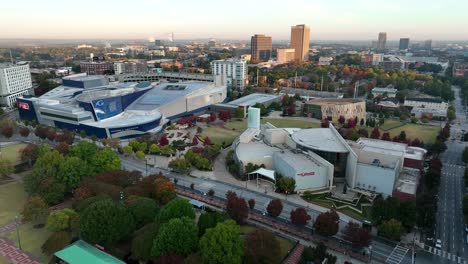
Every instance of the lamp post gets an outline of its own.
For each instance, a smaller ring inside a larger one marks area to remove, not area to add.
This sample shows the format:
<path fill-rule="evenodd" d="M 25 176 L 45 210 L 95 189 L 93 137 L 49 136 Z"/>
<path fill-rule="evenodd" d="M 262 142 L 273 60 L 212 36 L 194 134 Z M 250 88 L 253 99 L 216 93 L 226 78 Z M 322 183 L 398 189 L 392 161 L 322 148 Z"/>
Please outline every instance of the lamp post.
<path fill-rule="evenodd" d="M 146 176 L 148 176 L 148 161 L 145 157 L 145 164 Z"/>
<path fill-rule="evenodd" d="M 19 232 L 19 217 L 17 214 L 15 217 L 16 229 L 16 233 L 18 242 L 18 246 L 21 251 L 22 249 L 21 242 Z"/>

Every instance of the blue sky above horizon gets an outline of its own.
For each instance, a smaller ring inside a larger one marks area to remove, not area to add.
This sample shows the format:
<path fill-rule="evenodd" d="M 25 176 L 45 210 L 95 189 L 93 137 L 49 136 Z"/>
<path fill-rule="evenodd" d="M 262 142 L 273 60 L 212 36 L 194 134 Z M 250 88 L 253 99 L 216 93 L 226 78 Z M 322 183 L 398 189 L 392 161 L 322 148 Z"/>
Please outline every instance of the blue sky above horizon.
<path fill-rule="evenodd" d="M 403 36 L 416 40 L 430 39 L 439 40 L 468 40 L 468 0 L 335 0 L 240 0 L 234 1 L 198 0 L 134 0 L 130 1 L 114 0 L 87 0 L 75 1 L 43 0 L 39 1 L 29 0 L 18 0 L 3 2 L 0 11 L 0 38 L 83 38 L 106 39 L 141 38 L 167 38 L 168 32 L 174 32 L 176 38 L 182 39 L 197 38 L 247 39 L 253 34 L 257 33 L 270 35 L 277 40 L 289 38 L 291 24 L 308 24 L 311 29 L 311 40 L 365 40 L 376 39 L 379 31 L 387 32 L 389 40 L 396 40 Z"/>

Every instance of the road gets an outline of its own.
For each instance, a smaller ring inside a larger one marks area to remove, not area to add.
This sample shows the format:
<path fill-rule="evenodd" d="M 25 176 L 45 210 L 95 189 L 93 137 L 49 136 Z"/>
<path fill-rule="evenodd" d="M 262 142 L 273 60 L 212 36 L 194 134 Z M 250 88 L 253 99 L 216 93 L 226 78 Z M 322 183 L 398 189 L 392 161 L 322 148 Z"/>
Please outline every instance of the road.
<path fill-rule="evenodd" d="M 465 263 L 464 260 L 468 259 L 468 248 L 462 209 L 462 199 L 465 192 L 463 175 L 465 167 L 461 157 L 464 149 L 467 144 L 458 140 L 462 134 L 462 130 L 468 130 L 468 126 L 465 113 L 458 94 L 460 89 L 453 87 L 456 99 L 454 102 L 457 118 L 451 128 L 451 139 L 447 140 L 447 149 L 441 156 L 441 160 L 443 165 L 438 197 L 438 209 L 436 223 L 435 239 L 441 239 L 442 243 L 442 249 L 438 250 L 430 247 L 429 251 L 434 254 L 432 258 L 435 263 L 451 263 L 456 262 Z"/>

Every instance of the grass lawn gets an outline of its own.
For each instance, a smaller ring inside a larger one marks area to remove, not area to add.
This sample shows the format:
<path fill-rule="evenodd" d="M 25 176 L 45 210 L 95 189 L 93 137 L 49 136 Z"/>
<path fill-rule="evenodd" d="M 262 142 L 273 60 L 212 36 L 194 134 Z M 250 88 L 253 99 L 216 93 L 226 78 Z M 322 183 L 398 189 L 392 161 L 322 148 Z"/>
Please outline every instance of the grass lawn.
<path fill-rule="evenodd" d="M 294 243 L 291 241 L 282 237 L 278 236 L 276 236 L 277 240 L 279 241 L 280 247 L 280 254 L 282 257 L 282 258 L 286 257 L 289 251 L 294 247 Z M 247 225 L 243 225 L 239 228 L 241 229 L 241 233 L 245 235 L 246 234 L 250 233 L 258 229 L 260 229 L 256 227 Z"/>
<path fill-rule="evenodd" d="M 284 118 L 279 119 L 271 118 L 262 118 L 260 123 L 264 124 L 268 122 L 275 126 L 282 128 L 316 128 L 320 127 L 320 123 L 316 122 L 307 121 L 301 120 L 296 120 Z M 247 122 L 246 120 L 244 121 L 237 121 L 225 122 L 224 126 L 231 129 L 234 129 L 239 132 L 243 132 L 247 127 Z"/>
<path fill-rule="evenodd" d="M 402 123 L 398 120 L 390 119 L 386 119 L 384 123 L 380 128 L 381 129 L 386 131 L 397 127 L 402 125 Z"/>
<path fill-rule="evenodd" d="M 18 215 L 22 209 L 25 202 L 27 198 L 27 195 L 24 189 L 23 185 L 17 182 L 12 182 L 6 184 L 0 185 L 0 225 L 4 225 L 13 221 L 14 221 L 16 215 Z"/>
<path fill-rule="evenodd" d="M 1 158 L 7 159 L 11 161 L 14 164 L 19 160 L 20 156 L 18 152 L 18 151 L 26 146 L 26 144 L 24 144 L 20 143 L 22 144 L 17 144 L 5 146 L 2 146 L 1 151 Z"/>
<path fill-rule="evenodd" d="M 41 251 L 41 246 L 47 239 L 51 233 L 45 227 L 38 229 L 33 228 L 34 223 L 27 223 L 19 226 L 19 231 L 22 249 L 25 251 L 31 253 L 35 257 L 42 263 L 48 263 L 50 257 L 44 255 Z M 17 246 L 17 240 L 16 231 L 15 229 L 3 234 L 1 234 L 12 240 Z"/>
<path fill-rule="evenodd" d="M 237 138 L 240 134 L 240 132 L 226 129 L 214 126 L 212 126 L 203 130 L 201 134 L 202 137 L 209 137 L 212 143 L 218 144 L 222 144 L 224 142 L 228 145 L 232 143 L 236 137 Z"/>
<path fill-rule="evenodd" d="M 406 135 L 406 137 L 411 139 L 412 140 L 416 138 L 418 138 L 426 143 L 434 143 L 437 136 L 440 130 L 440 128 L 438 127 L 413 124 L 406 124 L 404 126 L 389 130 L 391 137 L 393 137 L 399 135 L 401 131 L 405 131 Z"/>

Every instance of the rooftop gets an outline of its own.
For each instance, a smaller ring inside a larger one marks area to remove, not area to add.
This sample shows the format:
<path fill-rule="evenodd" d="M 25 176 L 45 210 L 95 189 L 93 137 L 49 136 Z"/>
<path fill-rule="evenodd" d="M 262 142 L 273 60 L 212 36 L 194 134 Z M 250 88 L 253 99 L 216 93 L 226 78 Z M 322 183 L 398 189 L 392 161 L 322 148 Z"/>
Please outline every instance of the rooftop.
<path fill-rule="evenodd" d="M 343 144 L 336 134 L 329 128 L 315 128 L 311 129 L 303 129 L 292 134 L 292 138 L 294 142 L 305 147 L 312 149 L 329 152 L 345 153 L 349 152 L 347 148 Z"/>
<path fill-rule="evenodd" d="M 258 93 L 254 93 L 248 95 L 232 101 L 226 104 L 229 104 L 227 105 L 246 106 L 252 106 L 256 104 L 257 103 L 262 103 L 267 102 L 271 100 L 278 99 L 279 97 L 278 95 L 262 94 Z"/>
<path fill-rule="evenodd" d="M 357 99 L 349 99 L 351 98 L 345 99 L 334 99 L 330 98 L 332 99 L 319 99 L 313 100 L 306 102 L 306 104 L 325 105 L 342 105 L 358 103 L 364 102 L 363 100 Z"/>
<path fill-rule="evenodd" d="M 405 167 L 403 167 L 403 169 L 399 177 L 396 182 L 395 187 L 396 190 L 400 192 L 409 194 L 414 195 L 416 194 L 419 175 L 419 170 Z"/>
<path fill-rule="evenodd" d="M 82 264 L 86 263 L 103 264 L 124 264 L 124 262 L 104 252 L 81 240 L 79 240 L 74 243 L 55 253 L 54 255 L 70 264 Z"/>

